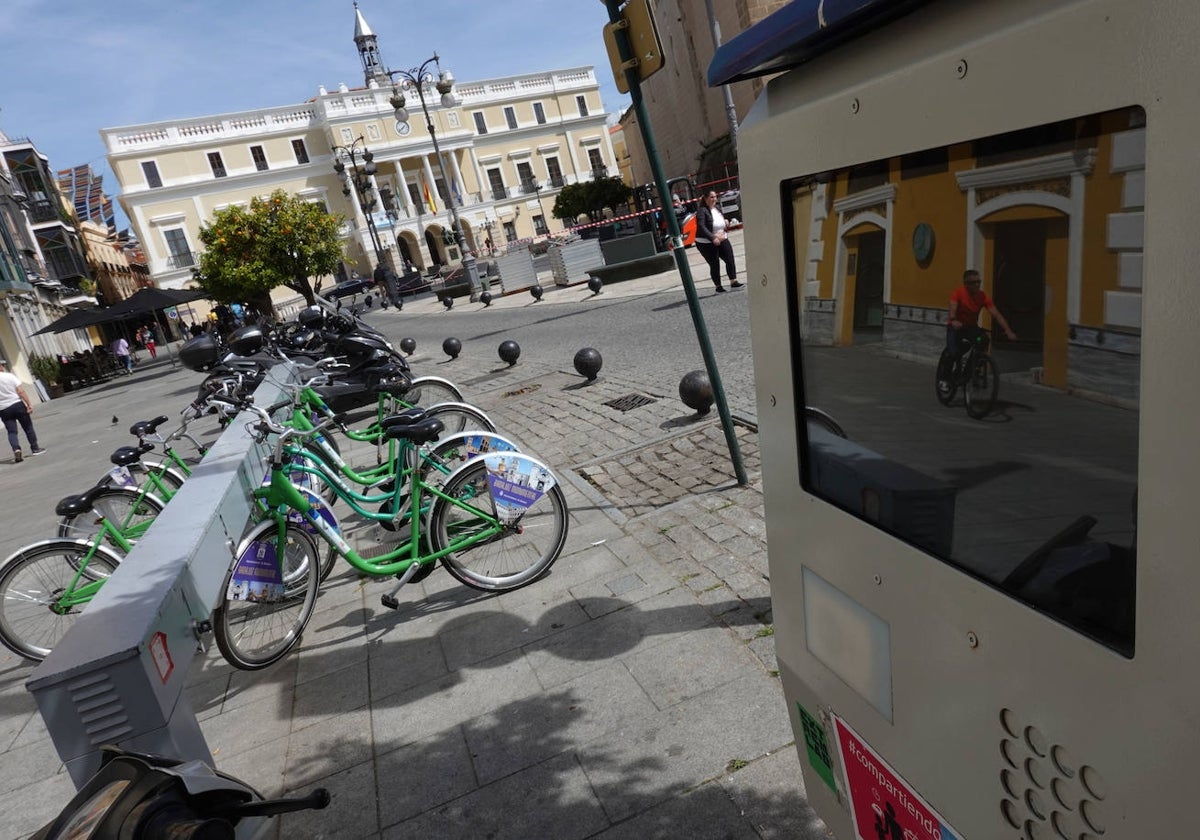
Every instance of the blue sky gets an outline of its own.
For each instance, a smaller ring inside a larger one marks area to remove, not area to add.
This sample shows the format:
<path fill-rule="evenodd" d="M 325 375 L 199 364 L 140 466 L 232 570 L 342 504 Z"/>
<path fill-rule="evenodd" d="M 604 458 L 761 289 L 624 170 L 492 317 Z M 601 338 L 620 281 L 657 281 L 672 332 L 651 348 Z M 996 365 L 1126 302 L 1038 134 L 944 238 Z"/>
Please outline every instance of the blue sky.
<path fill-rule="evenodd" d="M 30 137 L 56 170 L 88 162 L 105 176 L 106 192 L 119 192 L 105 160 L 98 129 L 301 102 L 316 95 L 318 86 L 360 85 L 364 82 L 353 40 L 354 10 L 351 0 L 127 0 L 118 4 L 79 0 L 0 0 L 0 128 L 11 137 Z M 425 3 L 391 0 L 360 0 L 359 6 L 376 35 L 385 62 L 393 69 L 416 66 L 436 52 L 460 81 L 584 65 L 594 65 L 606 111 L 620 114 L 629 99 L 616 91 L 603 44 L 602 28 L 609 18 L 601 0 L 518 0 L 506 3 L 481 0 L 437 0 Z"/>

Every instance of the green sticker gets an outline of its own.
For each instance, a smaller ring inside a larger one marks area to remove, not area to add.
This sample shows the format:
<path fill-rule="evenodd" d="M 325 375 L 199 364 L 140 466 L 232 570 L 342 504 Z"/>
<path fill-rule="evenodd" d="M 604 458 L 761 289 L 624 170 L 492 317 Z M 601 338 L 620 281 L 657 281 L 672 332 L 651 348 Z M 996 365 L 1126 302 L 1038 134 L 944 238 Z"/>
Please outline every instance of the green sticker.
<path fill-rule="evenodd" d="M 801 719 L 805 743 L 810 764 L 836 795 L 837 791 L 830 755 L 824 730 L 819 721 L 806 711 L 798 702 L 797 707 Z"/>

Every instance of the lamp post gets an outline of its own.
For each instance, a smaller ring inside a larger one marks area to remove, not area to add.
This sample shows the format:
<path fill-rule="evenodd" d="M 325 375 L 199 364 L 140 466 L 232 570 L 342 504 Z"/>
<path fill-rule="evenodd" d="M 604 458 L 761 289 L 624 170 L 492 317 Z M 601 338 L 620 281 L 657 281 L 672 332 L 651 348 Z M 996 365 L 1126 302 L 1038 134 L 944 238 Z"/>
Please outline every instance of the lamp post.
<path fill-rule="evenodd" d="M 447 108 L 457 106 L 458 100 L 453 93 L 454 78 L 452 73 L 441 69 L 437 53 L 418 67 L 407 70 L 390 70 L 386 73 L 393 82 L 393 91 L 389 100 L 395 110 L 395 117 L 398 122 L 407 122 L 409 117 L 404 89 L 414 90 L 421 105 L 443 182 L 447 187 L 446 201 L 450 214 L 454 237 L 460 252 L 462 265 L 470 285 L 470 301 L 477 302 L 482 287 L 474 254 L 467 248 L 450 180 L 446 172 L 435 130 L 425 99 L 425 85 L 432 83 L 440 95 L 443 106 Z M 429 69 L 431 65 L 437 68 L 436 79 Z M 398 76 L 402 81 L 396 82 Z"/>
<path fill-rule="evenodd" d="M 486 216 L 482 226 L 486 231 L 486 242 L 489 252 L 489 257 L 494 256 L 495 250 L 496 250 L 492 233 L 495 222 Z"/>
<path fill-rule="evenodd" d="M 348 146 L 333 145 L 331 150 L 335 157 L 333 168 L 343 186 L 343 195 L 349 198 L 356 191 L 358 204 L 364 215 L 378 266 L 388 262 L 381 244 L 373 218 L 373 212 L 377 202 L 374 192 L 374 188 L 370 179 L 377 171 L 373 153 L 366 147 L 364 138 L 360 135 Z M 347 161 L 354 175 L 347 171 Z"/>
<path fill-rule="evenodd" d="M 545 212 L 540 195 L 540 184 L 536 178 L 529 178 L 523 185 L 523 189 L 526 194 L 530 191 L 534 191 L 539 209 L 540 218 L 542 219 L 542 224 L 545 229 L 544 231 L 537 231 L 535 225 L 535 235 L 547 235 L 549 230 Z"/>

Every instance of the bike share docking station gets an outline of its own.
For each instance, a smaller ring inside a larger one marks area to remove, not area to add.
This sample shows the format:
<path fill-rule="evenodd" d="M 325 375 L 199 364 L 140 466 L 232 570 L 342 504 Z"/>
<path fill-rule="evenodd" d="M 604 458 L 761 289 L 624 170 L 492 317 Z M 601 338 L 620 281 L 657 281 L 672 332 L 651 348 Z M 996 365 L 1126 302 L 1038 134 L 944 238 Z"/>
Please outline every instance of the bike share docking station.
<path fill-rule="evenodd" d="M 256 443 L 243 422 L 234 421 L 220 436 L 178 492 L 91 601 L 81 617 L 32 674 L 26 685 L 34 697 L 59 755 L 77 788 L 84 784 L 100 766 L 100 747 L 107 745 L 212 765 L 214 761 L 184 690 L 187 673 L 194 660 L 205 652 L 204 634 L 237 545 L 251 515 L 251 494 L 265 472 L 271 448 Z M 285 394 L 278 381 L 295 381 L 295 370 L 289 364 L 277 365 L 254 394 L 256 404 L 269 406 Z"/>

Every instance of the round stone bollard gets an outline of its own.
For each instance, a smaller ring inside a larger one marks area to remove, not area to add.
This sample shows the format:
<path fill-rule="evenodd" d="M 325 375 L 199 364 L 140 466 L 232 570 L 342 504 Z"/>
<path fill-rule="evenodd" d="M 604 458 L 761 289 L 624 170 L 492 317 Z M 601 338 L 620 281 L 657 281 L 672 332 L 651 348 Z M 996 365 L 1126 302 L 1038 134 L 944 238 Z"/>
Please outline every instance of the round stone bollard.
<path fill-rule="evenodd" d="M 505 340 L 499 345 L 498 352 L 499 358 L 510 366 L 514 365 L 520 356 L 521 349 L 518 343 L 513 340 Z"/>
<path fill-rule="evenodd" d="M 599 277 L 594 276 L 590 276 L 587 282 L 588 287 L 594 295 L 598 295 L 602 291 L 603 283 Z"/>
<path fill-rule="evenodd" d="M 603 361 L 600 352 L 593 348 L 586 347 L 579 350 L 574 357 L 573 364 L 578 373 L 586 377 L 588 381 L 594 381 L 602 366 Z"/>
<path fill-rule="evenodd" d="M 543 288 L 539 284 L 535 284 L 530 288 L 530 292 L 533 297 L 536 301 L 540 301 L 544 293 Z"/>
<path fill-rule="evenodd" d="M 417 347 L 415 339 L 410 337 L 406 337 L 401 339 L 399 346 L 402 352 L 409 356 L 411 356 Z"/>
<path fill-rule="evenodd" d="M 442 346 L 443 352 L 447 354 L 451 359 L 457 358 L 462 348 L 462 344 L 460 340 L 453 337 L 449 337 L 444 340 Z"/>
<path fill-rule="evenodd" d="M 679 386 L 679 395 L 684 404 L 699 414 L 706 414 L 714 403 L 714 396 L 712 386 L 706 371 L 697 370 L 687 373 L 681 380 Z"/>
<path fill-rule="evenodd" d="M 454 302 L 453 298 L 448 295 L 443 297 L 442 297 L 441 301 L 446 310 L 452 309 Z"/>
<path fill-rule="evenodd" d="M 479 296 L 479 300 L 483 303 L 484 307 L 489 307 L 493 299 L 491 293 L 487 291 L 483 291 Z"/>

